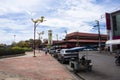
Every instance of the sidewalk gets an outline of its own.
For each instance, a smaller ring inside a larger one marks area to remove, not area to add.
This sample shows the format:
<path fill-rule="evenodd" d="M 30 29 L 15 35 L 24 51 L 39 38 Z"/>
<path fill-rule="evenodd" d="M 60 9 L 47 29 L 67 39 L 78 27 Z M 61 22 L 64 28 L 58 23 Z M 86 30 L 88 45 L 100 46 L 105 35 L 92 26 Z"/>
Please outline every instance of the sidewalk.
<path fill-rule="evenodd" d="M 65 68 L 52 57 L 49 54 L 45 55 L 44 52 L 39 52 L 41 53 L 36 52 L 36 57 L 33 57 L 33 52 L 27 52 L 26 55 L 22 56 L 15 57 L 5 58 L 0 59 L 0 80 L 76 80 L 71 73 L 68 72 Z"/>

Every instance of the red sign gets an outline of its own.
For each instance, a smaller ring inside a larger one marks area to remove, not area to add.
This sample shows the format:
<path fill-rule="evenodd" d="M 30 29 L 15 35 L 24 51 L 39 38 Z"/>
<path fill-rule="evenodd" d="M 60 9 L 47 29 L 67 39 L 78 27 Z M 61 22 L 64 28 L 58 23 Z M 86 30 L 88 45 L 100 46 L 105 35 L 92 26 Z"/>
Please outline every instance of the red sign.
<path fill-rule="evenodd" d="M 111 25 L 110 14 L 108 13 L 106 13 L 106 26 L 107 30 L 111 30 Z"/>

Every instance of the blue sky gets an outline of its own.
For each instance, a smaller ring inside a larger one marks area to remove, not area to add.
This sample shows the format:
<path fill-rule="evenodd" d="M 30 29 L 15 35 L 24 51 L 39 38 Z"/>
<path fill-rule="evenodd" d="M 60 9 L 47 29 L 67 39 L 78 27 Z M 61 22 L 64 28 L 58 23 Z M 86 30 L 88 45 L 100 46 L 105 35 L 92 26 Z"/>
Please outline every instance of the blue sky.
<path fill-rule="evenodd" d="M 41 32 L 44 31 L 45 33 L 46 34 L 42 35 L 42 39 L 47 39 L 48 37 L 48 30 L 52 30 L 53 32 L 53 39 L 55 40 L 57 39 L 56 34 L 58 34 L 59 41 L 65 37 L 65 30 L 69 33 L 77 31 L 82 32 L 93 33 L 97 33 L 97 28 L 92 29 L 94 28 L 92 27 L 96 24 L 95 20 L 99 20 L 100 21 L 101 33 L 106 34 L 105 21 L 105 12 L 109 12 L 109 13 L 120 9 L 120 0 L 0 0 L 0 43 L 9 44 L 11 44 L 14 40 L 14 35 L 16 35 L 15 37 L 15 41 L 17 42 L 23 40 L 33 39 L 33 23 L 31 20 L 31 18 L 35 19 L 39 19 L 42 16 L 44 16 L 47 21 L 44 22 L 39 24 L 37 27 L 36 34 L 36 38 L 38 38 L 37 32 Z M 102 15 L 102 19 L 101 17 Z"/>

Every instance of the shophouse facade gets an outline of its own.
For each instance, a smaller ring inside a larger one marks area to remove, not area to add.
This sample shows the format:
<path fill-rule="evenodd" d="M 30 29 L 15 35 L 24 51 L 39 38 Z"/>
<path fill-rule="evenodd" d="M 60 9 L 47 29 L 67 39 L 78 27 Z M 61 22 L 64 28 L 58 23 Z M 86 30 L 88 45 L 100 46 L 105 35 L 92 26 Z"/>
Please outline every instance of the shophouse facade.
<path fill-rule="evenodd" d="M 116 50 L 120 49 L 120 10 L 110 13 L 106 13 L 106 26 L 108 34 L 108 41 L 106 43 L 109 48 L 110 48 L 110 52 L 116 51 Z"/>

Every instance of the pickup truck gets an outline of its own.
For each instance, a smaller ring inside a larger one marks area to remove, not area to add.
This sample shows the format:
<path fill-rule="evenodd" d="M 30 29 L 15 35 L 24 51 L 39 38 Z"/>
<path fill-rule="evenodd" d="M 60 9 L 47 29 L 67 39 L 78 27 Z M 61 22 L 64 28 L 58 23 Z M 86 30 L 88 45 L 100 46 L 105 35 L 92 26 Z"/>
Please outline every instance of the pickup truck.
<path fill-rule="evenodd" d="M 84 47 L 74 47 L 76 48 L 65 49 L 61 49 L 59 54 L 58 55 L 58 60 L 62 63 L 67 62 L 65 61 L 70 61 L 72 59 L 78 59 L 79 55 L 78 57 L 79 53 L 79 51 L 85 50 L 84 49 Z"/>

